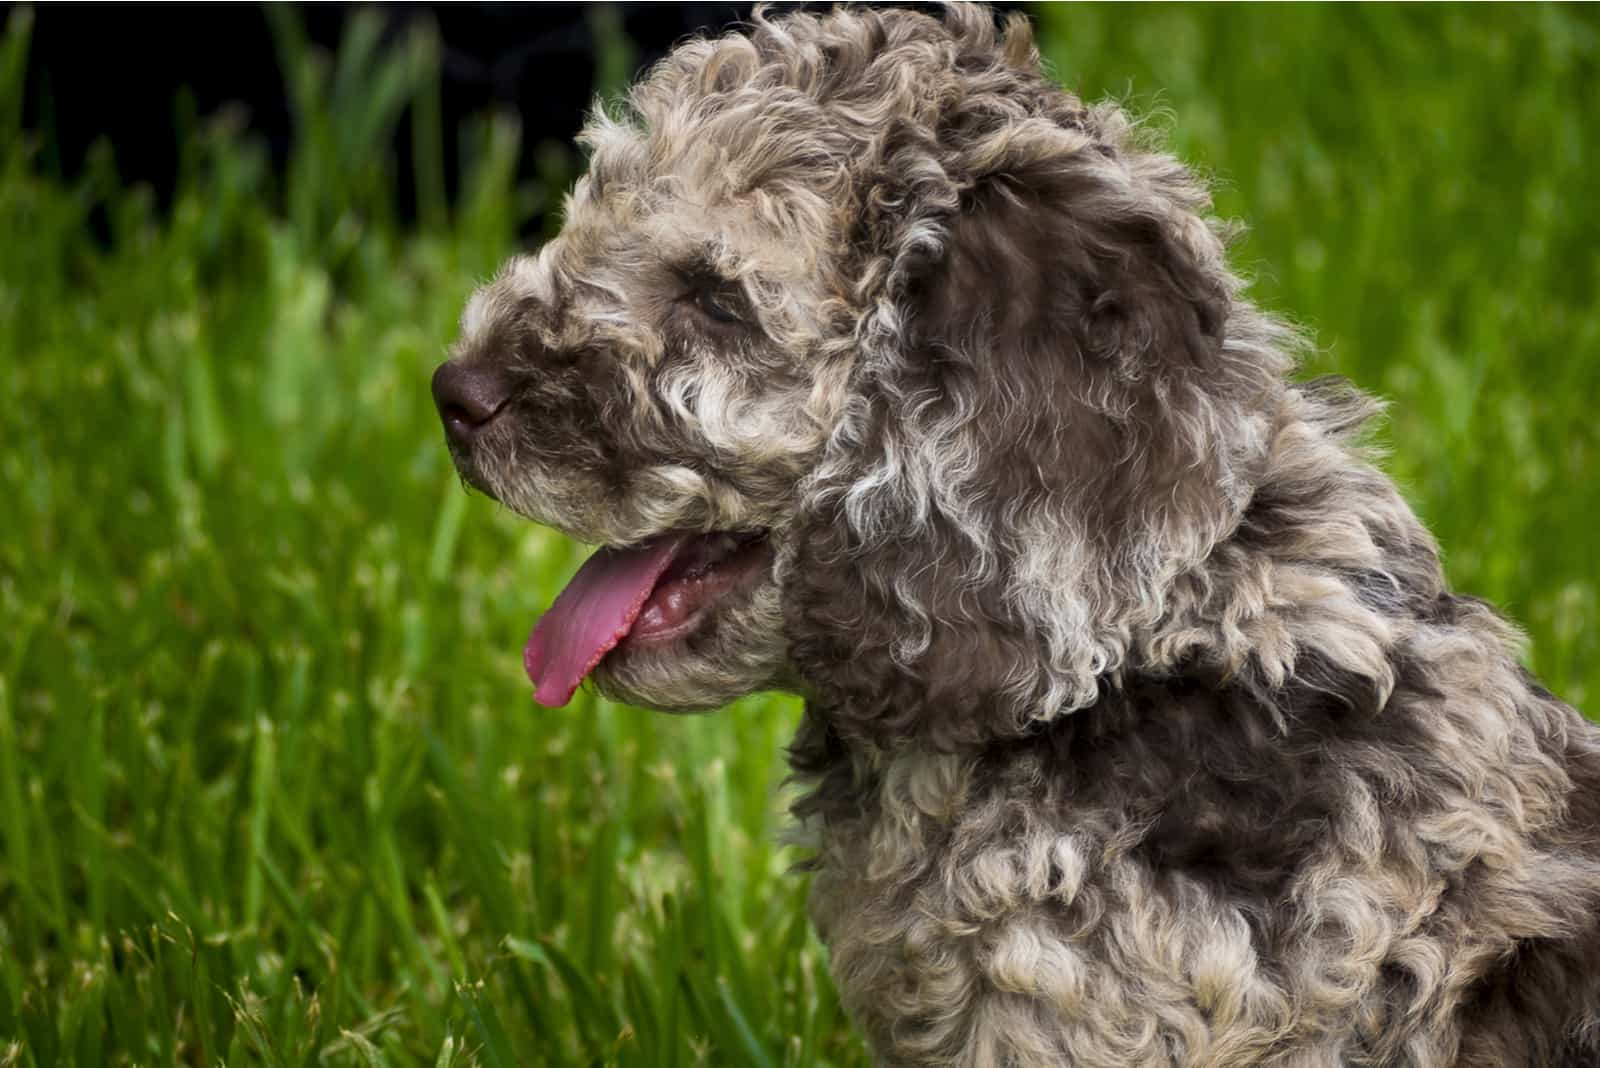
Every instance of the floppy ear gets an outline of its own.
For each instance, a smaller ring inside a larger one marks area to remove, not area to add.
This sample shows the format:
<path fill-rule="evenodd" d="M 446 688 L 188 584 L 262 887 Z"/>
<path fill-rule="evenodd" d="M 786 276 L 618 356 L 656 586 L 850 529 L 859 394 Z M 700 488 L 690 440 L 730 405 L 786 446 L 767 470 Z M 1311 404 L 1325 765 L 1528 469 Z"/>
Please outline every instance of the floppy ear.
<path fill-rule="evenodd" d="M 784 587 L 790 649 L 812 703 L 837 734 L 885 744 L 914 736 L 942 749 L 1017 735 L 1054 716 L 1090 704 L 1119 670 L 1140 629 L 1154 626 L 1173 576 L 1198 562 L 1235 521 L 1248 491 L 1248 411 L 1264 386 L 1260 365 L 1224 344 L 1234 289 L 1218 241 L 1196 211 L 1204 192 L 1167 157 L 1123 151 L 1058 118 L 991 122 L 946 122 L 940 145 L 905 144 L 884 173 L 915 175 L 910 185 L 879 187 L 861 231 L 874 246 L 883 287 L 855 333 L 862 348 L 845 414 L 802 495 Z M 1080 111 L 1089 128 L 1106 116 Z"/>

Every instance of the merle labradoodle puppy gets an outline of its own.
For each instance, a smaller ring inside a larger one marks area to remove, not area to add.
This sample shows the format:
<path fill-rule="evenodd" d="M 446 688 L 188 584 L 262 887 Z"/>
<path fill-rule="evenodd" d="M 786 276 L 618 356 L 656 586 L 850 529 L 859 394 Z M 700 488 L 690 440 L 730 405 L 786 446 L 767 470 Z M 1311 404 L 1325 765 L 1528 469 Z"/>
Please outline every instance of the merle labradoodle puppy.
<path fill-rule="evenodd" d="M 1374 404 L 1338 382 L 1292 383 L 1297 336 L 1255 308 L 1224 260 L 1225 234 L 1195 176 L 1136 132 L 1116 106 L 1087 106 L 1043 75 L 1025 19 L 997 31 L 985 10 L 956 8 L 943 16 L 866 10 L 756 20 L 739 34 L 682 44 L 635 89 L 625 114 L 595 116 L 582 138 L 593 154 L 556 240 L 509 265 L 468 304 L 454 357 L 433 381 L 455 460 L 466 479 L 522 514 L 602 546 L 542 619 L 524 654 L 541 703 L 562 704 L 587 675 L 615 698 L 671 710 L 707 709 L 764 687 L 798 691 L 808 703 L 791 761 L 807 792 L 796 811 L 815 843 L 812 911 L 844 1000 L 883 1065 L 1568 1066 L 1595 1063 L 1600 1022 L 1600 735 L 1518 666 L 1516 632 L 1483 603 L 1448 591 L 1431 537 L 1360 445 Z"/>

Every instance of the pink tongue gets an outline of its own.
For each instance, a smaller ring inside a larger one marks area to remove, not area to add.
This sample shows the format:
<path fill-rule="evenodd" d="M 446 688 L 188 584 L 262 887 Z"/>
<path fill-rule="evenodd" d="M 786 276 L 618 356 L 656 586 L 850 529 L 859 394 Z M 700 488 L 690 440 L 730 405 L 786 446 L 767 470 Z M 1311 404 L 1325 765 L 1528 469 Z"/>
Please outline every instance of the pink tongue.
<path fill-rule="evenodd" d="M 535 700 L 548 708 L 565 705 L 584 678 L 615 645 L 628 634 L 658 580 L 688 539 L 686 534 L 660 536 L 635 549 L 602 548 L 589 557 L 534 628 L 524 651 L 524 666 L 535 687 Z"/>

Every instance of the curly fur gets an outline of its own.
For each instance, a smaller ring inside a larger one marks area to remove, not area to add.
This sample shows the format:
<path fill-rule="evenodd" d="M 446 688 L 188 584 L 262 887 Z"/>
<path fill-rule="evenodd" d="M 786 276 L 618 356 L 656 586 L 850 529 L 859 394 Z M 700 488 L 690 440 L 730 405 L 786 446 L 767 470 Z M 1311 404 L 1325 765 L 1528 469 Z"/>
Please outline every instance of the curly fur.
<path fill-rule="evenodd" d="M 1202 184 L 1109 105 L 1086 106 L 1042 74 L 1025 19 L 998 30 L 984 10 L 957 6 L 942 17 L 868 9 L 756 19 L 740 33 L 684 43 L 635 89 L 625 115 L 597 115 L 584 137 L 593 154 L 559 239 L 509 267 L 469 305 L 455 359 L 494 365 L 517 377 L 514 411 L 456 458 L 467 477 L 523 513 L 598 543 L 629 543 L 668 529 L 770 529 L 773 575 L 678 648 L 612 654 L 597 674 L 608 693 L 669 709 L 707 708 L 755 688 L 789 687 L 808 699 L 791 760 L 808 790 L 796 811 L 815 848 L 812 909 L 844 1001 L 884 1065 L 1579 1066 L 1600 1055 L 1600 738 L 1517 665 L 1518 637 L 1487 605 L 1448 591 L 1433 541 L 1360 444 L 1375 405 L 1336 381 L 1292 382 L 1299 337 L 1249 304 Z M 732 323 L 695 318 L 682 296 L 709 276 L 740 312 Z"/>

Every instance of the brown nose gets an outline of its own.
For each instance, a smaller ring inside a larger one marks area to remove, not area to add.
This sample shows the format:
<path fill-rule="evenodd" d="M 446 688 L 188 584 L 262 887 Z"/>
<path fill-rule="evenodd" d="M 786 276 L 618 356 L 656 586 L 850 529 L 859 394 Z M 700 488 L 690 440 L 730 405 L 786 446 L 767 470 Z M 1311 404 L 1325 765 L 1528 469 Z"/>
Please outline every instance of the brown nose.
<path fill-rule="evenodd" d="M 511 392 L 510 384 L 505 375 L 492 367 L 468 364 L 452 360 L 441 365 L 432 377 L 432 394 L 448 436 L 459 443 L 468 442 L 500 412 Z"/>

